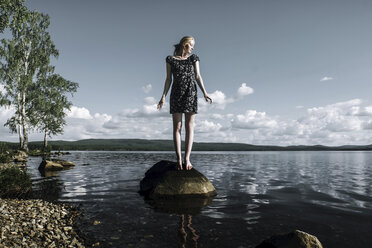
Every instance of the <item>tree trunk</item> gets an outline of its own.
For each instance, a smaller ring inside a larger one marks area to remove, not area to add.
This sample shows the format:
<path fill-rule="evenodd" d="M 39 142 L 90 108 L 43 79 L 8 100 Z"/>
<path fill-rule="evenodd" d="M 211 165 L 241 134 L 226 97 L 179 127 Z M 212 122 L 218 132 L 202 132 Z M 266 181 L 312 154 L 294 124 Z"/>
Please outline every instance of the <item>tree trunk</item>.
<path fill-rule="evenodd" d="M 44 142 L 43 151 L 46 152 L 47 150 L 47 130 L 45 130 L 44 137 Z"/>
<path fill-rule="evenodd" d="M 22 120 L 23 136 L 24 140 L 23 141 L 23 149 L 26 151 L 28 151 L 28 135 L 26 123 L 25 103 L 25 92 L 23 92 L 22 95 Z"/>
<path fill-rule="evenodd" d="M 21 114 L 20 103 L 20 96 L 18 93 L 17 98 L 17 106 L 18 104 L 17 109 L 18 109 L 17 118 L 17 131 L 19 135 L 19 149 L 23 149 L 24 142 L 21 129 L 21 117 L 20 112 Z"/>
<path fill-rule="evenodd" d="M 22 114 L 22 120 L 23 136 L 24 140 L 23 141 L 23 149 L 26 151 L 28 151 L 28 135 L 27 128 L 25 107 L 26 103 L 26 98 L 27 82 L 24 86 L 24 88 L 22 91 L 21 105 L 22 111 L 21 116 Z M 31 42 L 30 42 L 26 45 L 28 45 L 28 49 L 25 54 L 24 61 L 24 67 L 25 69 L 24 74 L 27 78 L 28 73 L 29 61 L 28 61 L 30 53 L 31 46 Z"/>

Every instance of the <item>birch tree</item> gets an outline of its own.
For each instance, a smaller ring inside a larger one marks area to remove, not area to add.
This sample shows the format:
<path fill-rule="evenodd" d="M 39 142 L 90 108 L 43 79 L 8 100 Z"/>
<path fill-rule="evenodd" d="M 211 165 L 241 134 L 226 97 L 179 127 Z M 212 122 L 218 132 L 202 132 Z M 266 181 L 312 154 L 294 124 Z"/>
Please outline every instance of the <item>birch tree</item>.
<path fill-rule="evenodd" d="M 72 105 L 71 101 L 68 100 L 68 93 L 72 94 L 77 91 L 78 85 L 77 83 L 66 80 L 61 75 L 49 73 L 43 73 L 42 72 L 32 90 L 32 104 L 27 110 L 27 114 L 30 118 L 31 123 L 40 131 L 44 133 L 44 143 L 43 148 L 45 152 L 47 148 L 47 138 L 59 134 L 63 133 L 63 127 L 66 123 L 65 118 L 67 109 L 68 111 Z"/>
<path fill-rule="evenodd" d="M 58 57 L 58 51 L 53 43 L 47 30 L 50 23 L 49 16 L 35 11 L 26 11 L 23 9 L 18 9 L 19 13 L 13 13 L 13 20 L 8 24 L 12 35 L 12 39 L 2 39 L 0 50 L 0 74 L 6 93 L 1 96 L 0 103 L 2 105 L 14 106 L 15 114 L 4 124 L 9 127 L 12 132 L 17 132 L 19 136 L 20 144 L 21 149 L 28 151 L 28 137 L 29 129 L 32 125 L 29 116 L 26 115 L 27 104 L 32 105 L 32 97 L 28 96 L 31 88 L 33 88 L 37 74 L 49 67 L 51 57 Z M 26 99 L 30 100 L 27 103 Z"/>

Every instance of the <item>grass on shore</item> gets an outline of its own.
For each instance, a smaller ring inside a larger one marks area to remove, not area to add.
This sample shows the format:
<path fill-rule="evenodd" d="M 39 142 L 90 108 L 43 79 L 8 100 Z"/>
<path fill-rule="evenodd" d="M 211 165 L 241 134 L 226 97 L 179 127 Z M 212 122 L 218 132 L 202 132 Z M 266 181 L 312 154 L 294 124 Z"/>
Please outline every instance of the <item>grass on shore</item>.
<path fill-rule="evenodd" d="M 0 198 L 22 198 L 27 196 L 31 192 L 32 186 L 32 182 L 29 174 L 25 171 L 21 169 L 16 166 L 12 166 L 4 169 L 0 169 Z"/>

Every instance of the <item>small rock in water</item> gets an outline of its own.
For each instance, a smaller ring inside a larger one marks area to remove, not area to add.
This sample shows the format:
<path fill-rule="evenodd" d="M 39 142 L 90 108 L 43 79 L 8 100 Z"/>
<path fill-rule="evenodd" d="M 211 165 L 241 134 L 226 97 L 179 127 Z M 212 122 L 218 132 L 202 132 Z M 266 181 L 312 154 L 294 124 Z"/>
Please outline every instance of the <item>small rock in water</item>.
<path fill-rule="evenodd" d="M 277 235 L 273 236 L 270 238 L 265 240 L 260 244 L 255 248 L 323 248 L 322 244 L 320 242 L 316 237 L 305 232 L 299 231 L 300 230 L 295 230 L 295 231 L 285 234 Z"/>

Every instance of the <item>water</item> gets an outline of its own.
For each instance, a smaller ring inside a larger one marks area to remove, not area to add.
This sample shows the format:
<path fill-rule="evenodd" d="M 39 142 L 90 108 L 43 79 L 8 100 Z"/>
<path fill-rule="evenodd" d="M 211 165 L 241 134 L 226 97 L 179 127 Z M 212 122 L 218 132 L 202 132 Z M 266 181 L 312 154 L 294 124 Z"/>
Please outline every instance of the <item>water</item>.
<path fill-rule="evenodd" d="M 210 179 L 218 194 L 209 205 L 204 207 L 199 213 L 193 215 L 157 212 L 138 194 L 139 183 L 147 169 L 160 160 L 174 160 L 174 152 L 74 152 L 61 158 L 77 163 L 75 168 L 55 173 L 46 177 L 41 176 L 37 168 L 42 159 L 30 158 L 28 166 L 33 179 L 35 189 L 45 189 L 44 198 L 71 203 L 79 203 L 86 213 L 83 219 L 83 231 L 98 240 L 102 247 L 254 247 L 264 239 L 274 234 L 298 229 L 316 235 L 325 247 L 372 247 L 372 186 L 372 152 L 327 152 L 312 151 L 298 152 L 194 152 L 191 157 L 194 167 Z M 101 221 L 95 226 L 94 221 Z"/>

